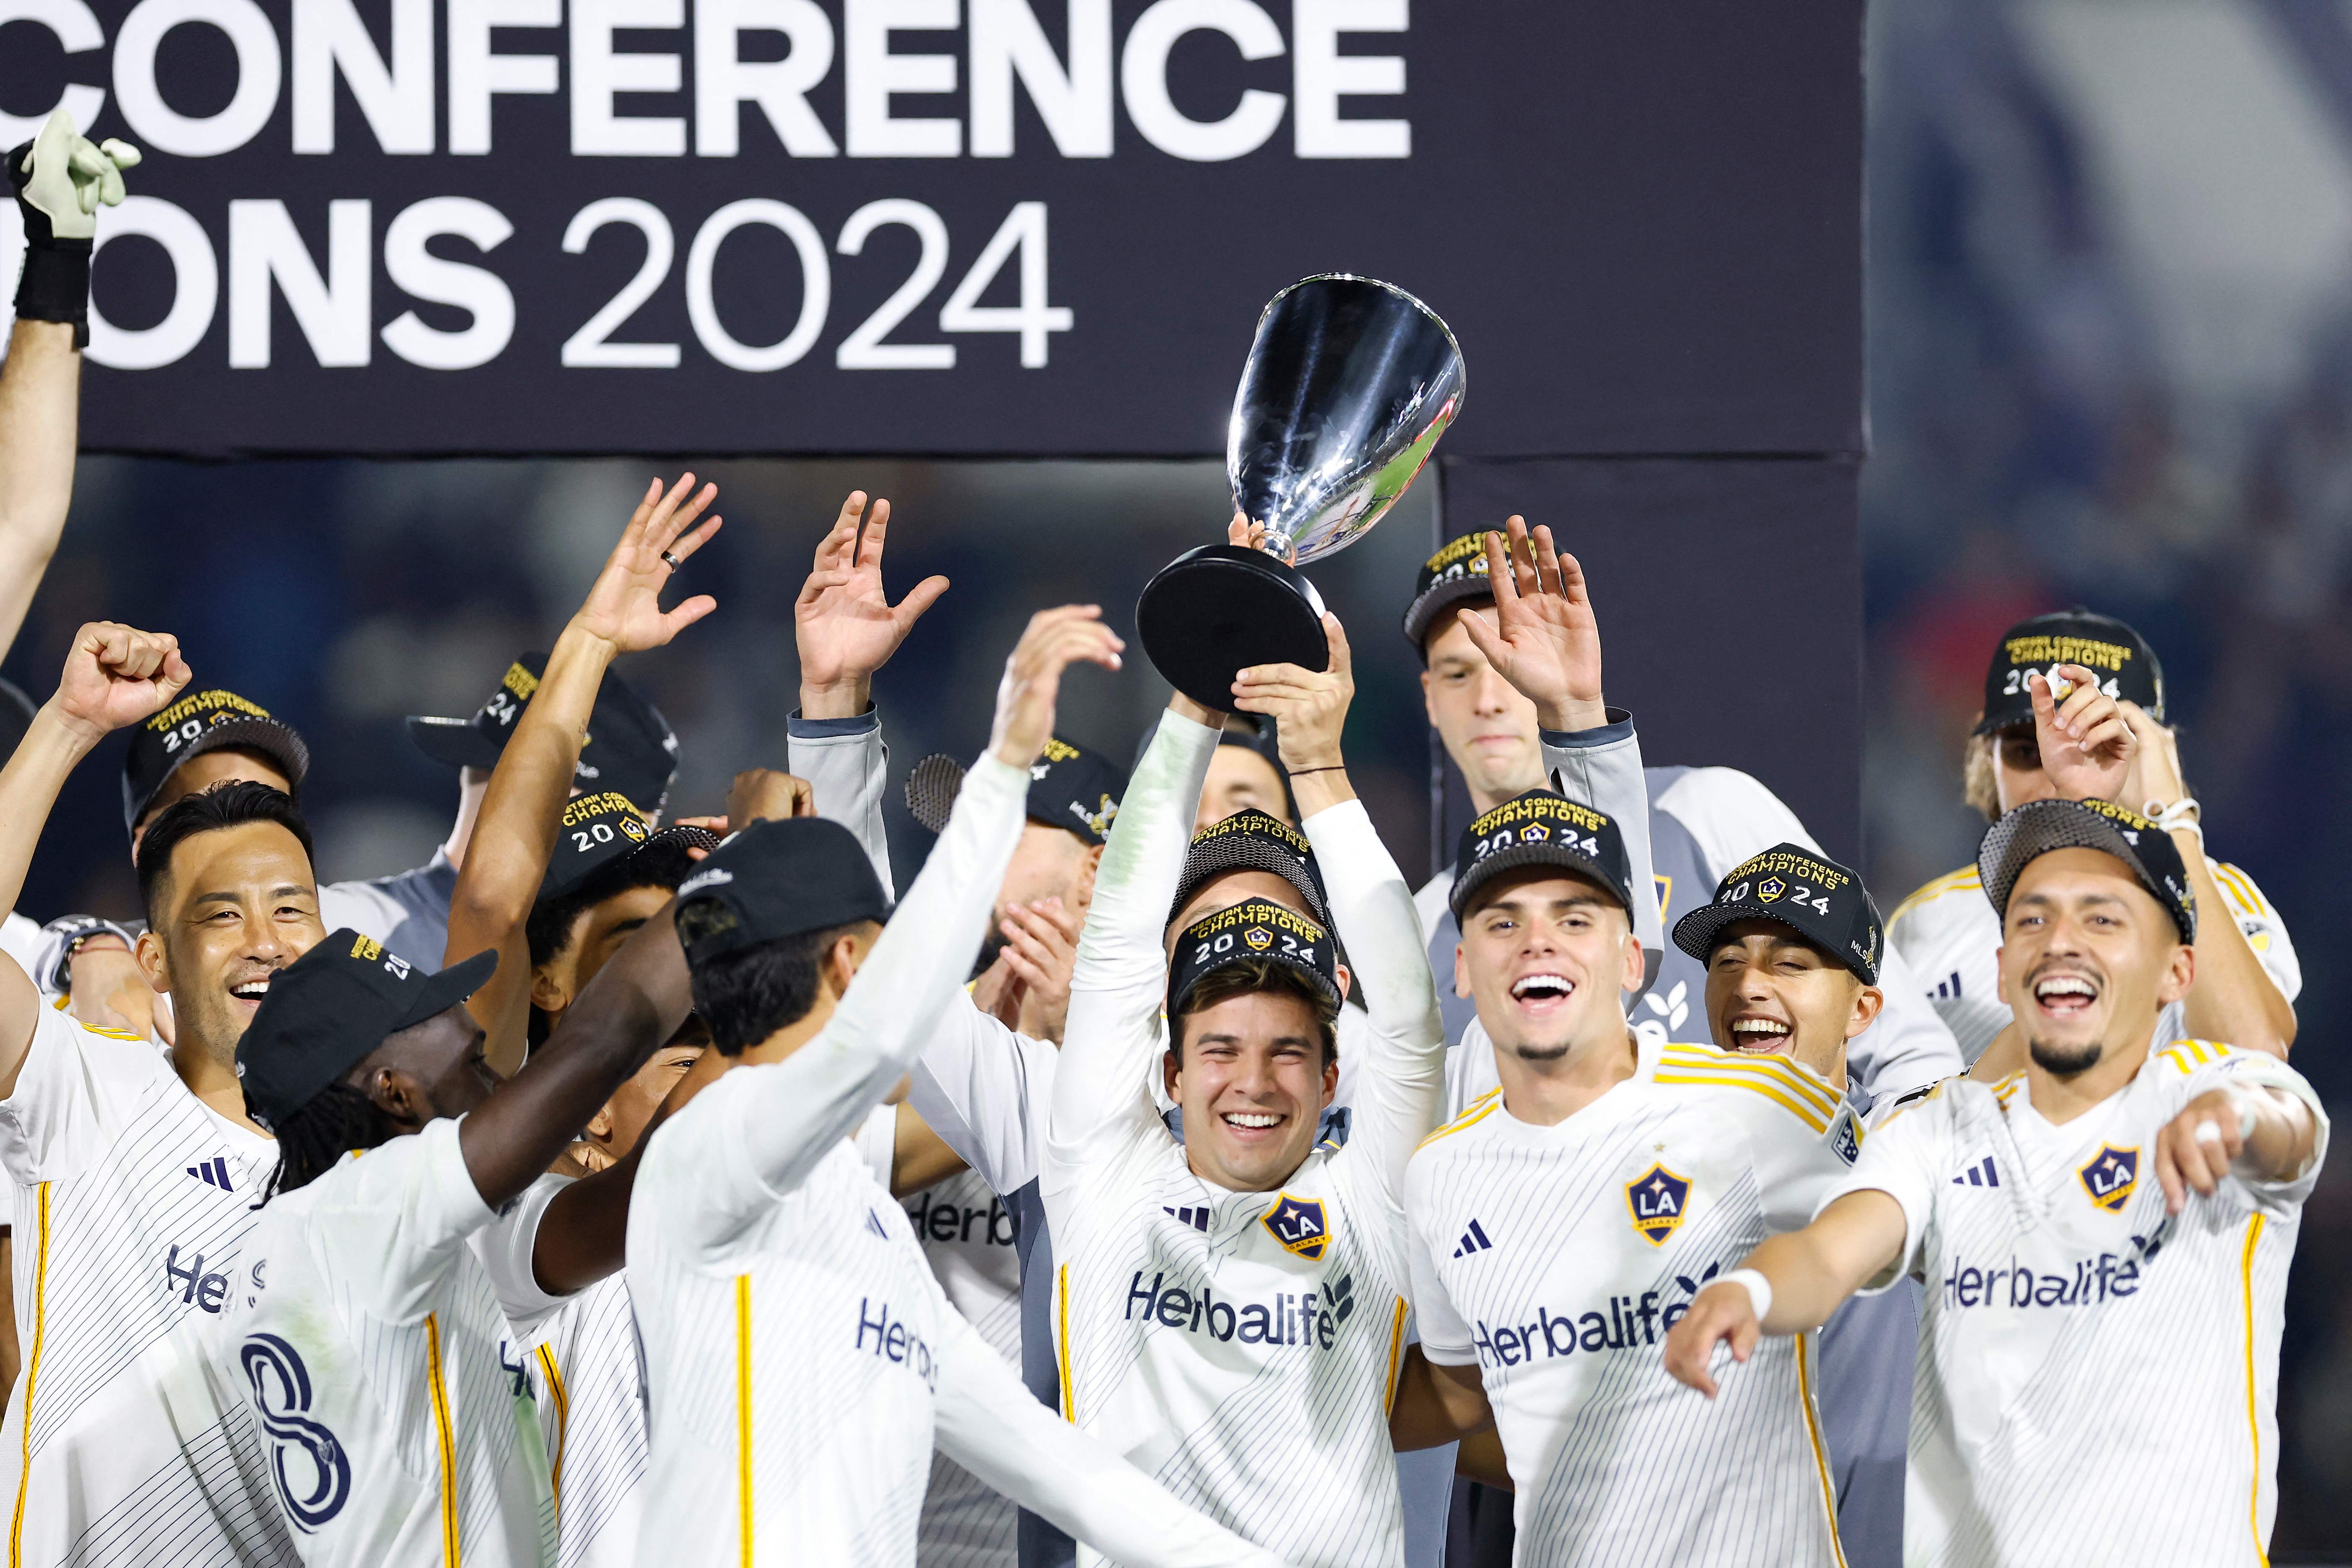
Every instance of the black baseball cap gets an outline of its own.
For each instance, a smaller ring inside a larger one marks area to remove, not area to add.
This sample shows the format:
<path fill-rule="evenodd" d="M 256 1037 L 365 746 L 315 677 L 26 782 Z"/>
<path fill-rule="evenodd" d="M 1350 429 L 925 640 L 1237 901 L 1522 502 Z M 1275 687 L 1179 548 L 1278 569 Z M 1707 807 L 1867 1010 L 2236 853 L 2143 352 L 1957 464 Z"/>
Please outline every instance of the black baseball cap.
<path fill-rule="evenodd" d="M 2019 878 L 2031 860 L 2056 849 L 2081 847 L 2104 851 L 2125 862 L 2146 890 L 2169 912 L 2184 943 L 2194 943 L 2197 919 L 2195 896 L 2179 853 L 2168 833 L 2130 810 L 2106 802 L 2044 799 L 2016 807 L 1993 823 L 1981 840 L 1977 864 L 1982 887 L 2000 920 Z"/>
<path fill-rule="evenodd" d="M 345 927 L 330 934 L 293 963 L 277 973 L 236 1049 L 236 1063 L 250 1115 L 273 1131 L 380 1046 L 390 1035 L 426 1021 L 462 1003 L 486 983 L 497 966 L 496 952 L 485 952 L 436 973 L 426 973 L 391 952 L 374 939 Z"/>
<path fill-rule="evenodd" d="M 1762 921 L 1780 924 L 1843 964 L 1866 984 L 1876 985 L 1885 930 L 1879 913 L 1857 874 L 1800 846 L 1784 842 L 1745 861 L 1721 879 L 1711 901 L 1680 919 L 1671 934 L 1677 947 L 1704 965 L 1710 961 L 1721 931 L 1741 921 Z"/>
<path fill-rule="evenodd" d="M 669 787 L 677 771 L 677 740 L 661 713 L 609 668 L 604 677 L 575 769 L 574 784 L 583 792 L 614 791 L 640 805 L 648 814 L 658 815 L 666 806 Z M 412 739 L 428 756 L 451 766 L 493 770 L 544 674 L 547 654 L 529 651 L 509 666 L 498 688 L 470 719 L 411 715 L 406 721 Z"/>
<path fill-rule="evenodd" d="M 1264 959 L 1298 973 L 1336 1010 L 1341 999 L 1337 979 L 1335 943 L 1325 926 L 1267 900 L 1254 899 L 1210 914 L 1185 929 L 1178 940 L 1171 963 L 1167 1009 L 1170 1018 L 1179 1017 L 1190 994 L 1207 975 L 1247 960 Z"/>
<path fill-rule="evenodd" d="M 1125 773 L 1099 753 L 1059 736 L 1052 736 L 1031 768 L 1025 816 L 1031 820 L 1069 831 L 1088 845 L 1105 845 L 1128 781 Z M 934 835 L 943 831 L 967 771 L 952 758 L 940 752 L 920 760 L 910 772 L 905 786 L 905 802 L 917 821 Z"/>
<path fill-rule="evenodd" d="M 1557 867 L 1596 880 L 1631 914 L 1630 861 L 1618 824 L 1604 814 L 1549 791 L 1538 789 L 1526 792 L 1475 818 L 1461 836 L 1449 905 L 1459 924 L 1477 888 L 1502 872 L 1529 865 Z"/>
<path fill-rule="evenodd" d="M 1188 848 L 1175 897 L 1165 918 L 1172 922 L 1204 885 L 1226 874 L 1248 870 L 1268 872 L 1292 884 L 1306 902 L 1313 919 L 1327 927 L 1332 924 L 1328 895 L 1312 847 L 1303 834 L 1264 811 L 1249 807 L 1195 833 Z"/>
<path fill-rule="evenodd" d="M 677 889 L 677 927 L 690 965 L 755 944 L 865 921 L 887 921 L 890 909 L 873 865 L 856 837 L 845 826 L 829 819 L 810 817 L 758 821 L 718 847 Z"/>
<path fill-rule="evenodd" d="M 1972 732 L 1981 736 L 2034 722 L 2028 675 L 2044 675 L 2055 665 L 2074 664 L 2092 670 L 2109 697 L 2137 703 L 2160 722 L 2165 721 L 2165 685 L 2161 665 L 2151 647 L 2138 632 L 2122 621 L 2079 607 L 2032 617 L 2011 627 L 1997 647 L 1987 675 L 1982 718 Z"/>
<path fill-rule="evenodd" d="M 185 694 L 133 729 L 125 756 L 122 786 L 126 831 L 134 829 L 173 773 L 194 756 L 223 748 L 248 748 L 269 759 L 289 780 L 289 793 L 297 795 L 309 766 L 308 747 L 293 728 L 256 703 L 229 691 L 214 689 Z"/>
<path fill-rule="evenodd" d="M 1489 530 L 1480 530 L 1454 538 L 1423 563 L 1417 576 L 1415 596 L 1404 614 L 1403 627 L 1407 638 L 1419 649 L 1439 616 L 1461 605 L 1489 602 L 1494 598 L 1485 542 Z"/>
<path fill-rule="evenodd" d="M 701 827 L 679 825 L 657 829 L 651 827 L 645 815 L 618 792 L 602 791 L 570 799 L 562 816 L 555 843 L 537 899 L 541 903 L 569 895 L 605 868 L 656 847 L 669 845 L 715 850 L 720 841 L 718 836 Z"/>

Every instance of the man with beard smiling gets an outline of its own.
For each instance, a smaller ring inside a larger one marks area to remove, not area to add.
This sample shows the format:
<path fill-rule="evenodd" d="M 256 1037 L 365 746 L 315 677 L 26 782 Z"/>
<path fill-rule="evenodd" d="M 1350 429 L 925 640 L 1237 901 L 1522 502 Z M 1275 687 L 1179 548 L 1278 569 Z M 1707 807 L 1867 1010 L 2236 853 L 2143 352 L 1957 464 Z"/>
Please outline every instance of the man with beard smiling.
<path fill-rule="evenodd" d="M 2324 1153 L 2327 1121 L 2303 1079 L 2273 1057 L 2196 1040 L 2153 1049 L 2158 1014 L 2191 991 L 2198 963 L 2195 886 L 2172 839 L 2155 823 L 2103 801 L 2038 800 L 2008 813 L 1986 834 L 1977 865 L 2001 922 L 2000 989 L 2027 1041 L 2027 1067 L 1995 1084 L 1949 1079 L 1887 1118 L 1808 1227 L 1768 1241 L 1706 1291 L 1669 1338 L 1664 1364 L 1681 1381 L 1713 1394 L 1717 1345 L 1743 1363 L 1820 1322 L 1849 1295 L 1915 1276 L 1926 1286 L 1906 1517 L 1906 1561 L 1941 1566 L 2091 1561 L 2200 1564 L 2263 1562 L 2274 1510 L 2276 1373 L 2285 1282 L 2303 1208 Z"/>
<path fill-rule="evenodd" d="M 268 1488 L 250 1419 L 213 1390 L 194 1332 L 220 1314 L 274 1146 L 248 1117 L 234 1053 L 272 977 L 322 938 L 308 830 L 287 795 L 256 783 L 235 783 L 177 801 L 154 819 L 142 839 L 138 869 L 150 922 L 137 952 L 151 984 L 171 994 L 179 1026 L 168 1058 L 135 1036 L 101 1034 L 44 1005 L 34 982 L 12 963 L 0 963 L 0 1157 L 15 1187 L 26 1363 L 0 1432 L 0 1505 L 12 1508 L 12 1562 L 50 1565 L 118 1542 L 173 1561 L 291 1562 L 291 1543 L 261 1493 Z M 0 776 L 0 894 L 14 901 L 48 811 L 69 772 L 105 736 L 169 705 L 191 679 L 174 638 L 104 622 L 81 628 L 53 695 Z"/>
<path fill-rule="evenodd" d="M 1842 1563 L 1829 1465 L 1813 1405 L 1813 1342 L 1781 1342 L 1733 1382 L 1715 1408 L 1675 1394 L 1654 1347 L 1709 1279 L 1770 1233 L 1800 1224 L 1844 1166 L 1836 1151 L 1853 1114 L 1817 1076 L 1780 1058 L 1664 1044 L 1630 1026 L 1622 997 L 1643 974 L 1623 834 L 1608 816 L 1548 791 L 1529 791 L 1475 818 L 1462 837 L 1449 905 L 1463 934 L 1455 959 L 1457 987 L 1474 997 L 1502 1080 L 1414 1152 L 1404 1183 L 1413 1294 L 1423 1345 L 1408 1362 L 1391 1426 L 1399 1447 L 1423 1447 L 1496 1428 L 1514 1487 L 1517 1561 L 1598 1568 L 1833 1568 Z"/>

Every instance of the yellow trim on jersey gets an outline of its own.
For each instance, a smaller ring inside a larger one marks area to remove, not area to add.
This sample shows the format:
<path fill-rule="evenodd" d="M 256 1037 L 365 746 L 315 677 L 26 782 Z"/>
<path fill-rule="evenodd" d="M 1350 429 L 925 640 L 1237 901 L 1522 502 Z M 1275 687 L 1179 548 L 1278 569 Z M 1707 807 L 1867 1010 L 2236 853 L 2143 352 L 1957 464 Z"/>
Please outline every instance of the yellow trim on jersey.
<path fill-rule="evenodd" d="M 747 1273 L 735 1277 L 736 1350 L 736 1423 L 737 1426 L 740 1560 L 744 1568 L 751 1568 L 754 1561 L 754 1500 L 751 1311 L 751 1276 Z"/>
<path fill-rule="evenodd" d="M 2234 1051 L 2232 1047 L 2214 1042 L 2182 1037 L 2159 1053 L 2160 1058 L 2169 1063 L 2185 1077 L 2191 1074 L 2197 1067 L 2214 1064 L 2226 1059 Z"/>
<path fill-rule="evenodd" d="M 1473 1100 L 1456 1119 L 1433 1131 L 1416 1146 L 1416 1152 L 1437 1141 L 1465 1129 L 1500 1107 L 1502 1089 L 1498 1087 L 1486 1092 Z"/>
<path fill-rule="evenodd" d="M 1068 1265 L 1065 1262 L 1056 1270 L 1055 1334 L 1058 1378 L 1063 1418 L 1076 1425 L 1074 1394 L 1071 1373 L 1068 1320 Z"/>
<path fill-rule="evenodd" d="M 1836 1496 L 1812 1395 L 1813 1373 L 1808 1351 L 1813 1334 L 1810 1331 L 1794 1336 L 1800 1379 L 1800 1396 L 1806 1427 L 1820 1479 L 1830 1539 L 1836 1568 L 1847 1568 L 1838 1533 Z"/>
<path fill-rule="evenodd" d="M 1654 1081 L 1661 1084 L 1732 1087 L 1745 1089 L 1772 1100 L 1787 1110 L 1817 1135 L 1826 1134 L 1830 1122 L 1807 1106 L 1764 1083 L 1740 1077 L 1695 1073 L 1672 1073 L 1662 1069 L 1655 1074 Z"/>
<path fill-rule="evenodd" d="M 1914 908 L 1953 891 L 1981 889 L 1981 881 L 1978 868 L 1972 864 L 1930 881 L 1916 889 L 1897 906 L 1885 923 L 1891 926 Z"/>
<path fill-rule="evenodd" d="M 132 1032 L 99 1025 L 83 1024 L 79 1025 L 86 1032 L 125 1042 L 139 1043 L 147 1043 L 147 1037 Z"/>
<path fill-rule="evenodd" d="M 2245 1327 L 2245 1370 L 2253 1475 L 2250 1500 L 2250 1521 L 2257 1563 L 2269 1568 L 2259 1516 L 2261 1484 L 2260 1458 L 2260 1419 L 2255 1374 L 2255 1326 L 2252 1275 L 2257 1246 L 2264 1226 L 2264 1217 L 2257 1213 L 2250 1217 L 2242 1261 L 2242 1281 Z"/>
<path fill-rule="evenodd" d="M 42 1182 L 36 1187 L 36 1258 L 32 1318 L 34 1326 L 30 1351 L 22 1369 L 25 1387 L 20 1479 L 12 1519 L 9 1545 L 9 1568 L 22 1568 L 21 1533 L 29 1480 L 33 1404 L 43 1346 L 45 1327 L 46 1270 L 50 1232 L 50 1182 Z"/>
<path fill-rule="evenodd" d="M 435 1418 L 441 1468 L 441 1491 L 440 1509 L 443 1542 L 443 1561 L 446 1568 L 458 1568 L 461 1563 L 453 1432 L 444 1377 L 436 1314 L 428 1314 L 425 1319 L 428 1388 Z"/>
<path fill-rule="evenodd" d="M 551 1489 L 559 1524 L 561 1512 L 561 1476 L 565 1448 L 568 1442 L 568 1394 L 551 1346 L 543 1345 L 537 1352 L 539 1361 L 546 1374 L 552 1402 L 555 1406 L 558 1431 L 551 1476 Z"/>
<path fill-rule="evenodd" d="M 2268 910 L 2264 901 L 2246 874 L 2234 866 L 2217 861 L 2209 861 L 2209 867 L 2216 881 L 2242 913 L 2258 919 L 2268 918 Z"/>
<path fill-rule="evenodd" d="M 1802 1096 L 1824 1115 L 1833 1118 L 1843 1103 L 1833 1090 L 1801 1067 L 1788 1058 L 1773 1055 L 1747 1055 L 1710 1046 L 1702 1047 L 1670 1042 L 1664 1047 L 1660 1059 L 1661 1066 L 1711 1071 L 1726 1068 L 1771 1079 Z"/>
<path fill-rule="evenodd" d="M 1383 1405 L 1383 1409 L 1392 1413 L 1398 1388 L 1402 1357 L 1404 1348 L 1403 1333 L 1409 1312 L 1408 1303 L 1400 1297 L 1396 1302 L 1393 1317 L 1391 1346 Z"/>

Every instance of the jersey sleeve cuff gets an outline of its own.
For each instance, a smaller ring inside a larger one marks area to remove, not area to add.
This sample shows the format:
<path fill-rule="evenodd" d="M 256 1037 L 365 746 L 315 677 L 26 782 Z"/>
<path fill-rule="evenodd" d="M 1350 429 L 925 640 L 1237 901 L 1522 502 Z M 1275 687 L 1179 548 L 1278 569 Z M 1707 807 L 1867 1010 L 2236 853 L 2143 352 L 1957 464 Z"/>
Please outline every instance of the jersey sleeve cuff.
<path fill-rule="evenodd" d="M 878 707 L 870 703 L 863 713 L 842 719 L 820 720 L 805 719 L 797 708 L 786 718 L 788 739 L 804 741 L 835 739 L 867 735 L 879 730 Z"/>
<path fill-rule="evenodd" d="M 1455 1366 L 1475 1364 L 1478 1360 L 1475 1344 L 1466 1342 L 1457 1345 L 1438 1343 L 1424 1337 L 1420 1342 L 1425 1359 L 1434 1364 Z"/>
<path fill-rule="evenodd" d="M 1539 730 L 1539 738 L 1542 746 L 1562 750 L 1587 749 L 1625 741 L 1634 733 L 1634 727 L 1630 710 L 1613 707 L 1604 709 L 1605 721 L 1603 725 L 1580 731 Z"/>

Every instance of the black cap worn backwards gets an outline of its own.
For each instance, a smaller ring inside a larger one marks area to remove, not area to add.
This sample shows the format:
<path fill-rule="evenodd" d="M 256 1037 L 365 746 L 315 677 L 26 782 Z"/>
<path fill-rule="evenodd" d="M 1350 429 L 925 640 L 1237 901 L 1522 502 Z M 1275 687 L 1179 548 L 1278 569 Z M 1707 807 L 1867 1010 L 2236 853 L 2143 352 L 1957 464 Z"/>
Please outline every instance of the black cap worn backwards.
<path fill-rule="evenodd" d="M 1530 790 L 1475 818 L 1463 833 L 1457 850 L 1456 870 L 1448 903 L 1459 924 L 1476 889 L 1496 876 L 1522 866 L 1554 866 L 1596 880 L 1631 914 L 1630 862 L 1619 826 L 1604 814 L 1546 790 Z"/>
<path fill-rule="evenodd" d="M 1459 605 L 1492 601 L 1493 595 L 1484 539 L 1490 530 L 1482 530 L 1454 538 L 1423 563 L 1417 576 L 1415 596 L 1404 614 L 1403 627 L 1406 637 L 1419 650 L 1437 619 Z"/>
<path fill-rule="evenodd" d="M 1126 774 L 1100 754 L 1058 736 L 1053 736 L 1031 768 L 1025 814 L 1030 820 L 1067 830 L 1089 845 L 1105 845 L 1127 784 Z M 941 752 L 917 762 L 905 784 L 905 802 L 917 821 L 934 835 L 943 831 L 965 774 L 964 766 Z"/>
<path fill-rule="evenodd" d="M 1222 876 L 1239 871 L 1263 871 L 1283 879 L 1297 890 L 1314 920 L 1328 927 L 1331 922 L 1328 894 L 1309 842 L 1303 834 L 1264 811 L 1249 807 L 1199 831 L 1192 839 L 1167 920 L 1172 922 L 1205 885 Z"/>
<path fill-rule="evenodd" d="M 1983 735 L 2033 722 L 2032 701 L 2026 677 L 2038 673 L 2046 677 L 2053 665 L 2074 664 L 2096 673 L 2102 689 L 2113 699 L 2136 702 L 2161 723 L 2165 718 L 2165 686 L 2161 665 L 2152 648 L 2137 631 L 2121 621 L 2078 607 L 2030 618 L 2010 628 L 1996 649 L 1987 675 L 1982 718 L 1973 733 Z"/>
<path fill-rule="evenodd" d="M 133 830 L 173 771 L 196 755 L 227 747 L 251 749 L 268 758 L 289 780 L 289 794 L 298 794 L 309 765 L 308 747 L 292 727 L 247 700 L 226 690 L 210 689 L 185 694 L 133 730 L 124 763 L 122 788 L 126 830 Z"/>
<path fill-rule="evenodd" d="M 1181 1016 L 1188 997 L 1204 978 L 1219 970 L 1251 960 L 1265 960 L 1297 972 L 1336 1009 L 1340 1005 L 1335 944 L 1326 928 L 1306 917 L 1265 899 L 1253 899 L 1203 917 L 1180 934 L 1172 955 L 1167 1008 L 1170 1018 Z"/>
<path fill-rule="evenodd" d="M 677 770 L 677 739 L 661 714 L 610 669 L 603 679 L 575 770 L 574 785 L 584 792 L 613 790 L 656 816 L 666 807 L 668 790 Z M 412 739 L 428 756 L 452 766 L 493 770 L 544 674 L 547 654 L 530 651 L 509 667 L 499 687 L 469 720 L 412 715 L 406 721 Z"/>
<path fill-rule="evenodd" d="M 433 973 L 423 973 L 359 931 L 344 928 L 327 936 L 295 963 L 277 973 L 236 1049 L 236 1063 L 250 1115 L 265 1128 L 276 1129 L 398 1031 L 421 1024 L 462 1003 L 490 977 L 498 956 L 488 951 Z"/>
<path fill-rule="evenodd" d="M 1784 842 L 1747 860 L 1721 879 L 1710 902 L 1687 913 L 1673 929 L 1675 945 L 1704 965 L 1709 962 L 1720 934 L 1728 925 L 1759 920 L 1782 925 L 1853 972 L 1866 984 L 1876 985 L 1885 929 L 1872 898 L 1855 873 L 1800 846 Z"/>
<path fill-rule="evenodd" d="M 713 850 L 720 844 L 718 836 L 704 828 L 680 825 L 656 830 L 627 798 L 615 792 L 602 791 L 579 796 L 566 803 L 550 862 L 537 898 L 541 902 L 568 895 L 608 866 L 659 846 L 673 845 Z"/>
<path fill-rule="evenodd" d="M 2184 943 L 2194 942 L 2197 919 L 2195 896 L 2180 855 L 2168 832 L 2131 811 L 2105 802 L 2044 799 L 2016 807 L 1991 824 L 1980 844 L 1978 863 L 1981 885 L 1998 915 L 2005 923 L 2006 907 L 2021 874 L 2032 860 L 2053 850 L 2078 847 L 2100 850 L 2124 861 L 2142 886 L 2171 916 Z"/>
<path fill-rule="evenodd" d="M 700 864 L 677 889 L 677 926 L 690 966 L 757 943 L 866 921 L 887 921 L 890 910 L 877 875 L 856 837 L 845 826 L 825 818 L 760 821 L 732 837 Z"/>

